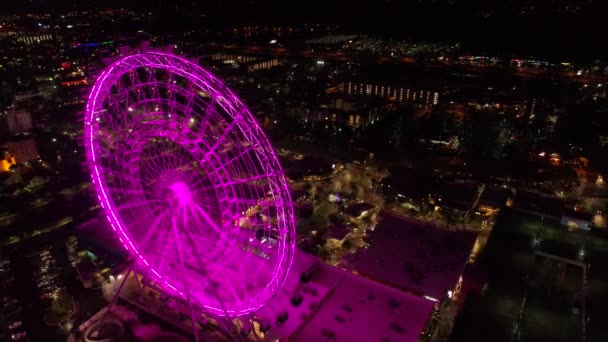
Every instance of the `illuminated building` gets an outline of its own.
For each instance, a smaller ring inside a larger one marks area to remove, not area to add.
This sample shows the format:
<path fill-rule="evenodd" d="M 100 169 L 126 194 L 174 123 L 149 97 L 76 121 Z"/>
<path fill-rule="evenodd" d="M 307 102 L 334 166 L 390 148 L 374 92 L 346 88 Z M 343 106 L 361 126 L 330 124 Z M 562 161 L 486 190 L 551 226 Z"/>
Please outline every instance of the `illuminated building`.
<path fill-rule="evenodd" d="M 348 125 L 352 127 L 359 127 L 361 124 L 361 116 L 359 115 L 349 115 L 348 121 Z"/>
<path fill-rule="evenodd" d="M 279 65 L 279 60 L 277 59 L 272 59 L 270 60 L 262 61 L 254 63 L 247 65 L 247 70 L 248 72 L 252 72 L 260 70 L 269 69 Z"/>
<path fill-rule="evenodd" d="M 20 93 L 15 95 L 14 98 L 15 103 L 20 104 L 18 103 L 30 100 L 31 100 L 38 96 L 42 96 L 43 94 L 40 92 L 33 92 L 29 91 L 31 92 L 26 92 Z"/>
<path fill-rule="evenodd" d="M 221 61 L 225 63 L 253 62 L 254 61 L 259 60 L 259 58 L 258 57 L 250 56 L 239 55 L 229 54 L 220 53 L 216 53 L 211 55 L 211 60 L 217 61 Z"/>
<path fill-rule="evenodd" d="M 428 105 L 437 105 L 439 102 L 440 93 L 434 91 L 408 88 L 393 86 L 375 84 L 352 82 L 346 82 L 339 86 L 344 94 L 353 95 L 358 95 L 375 96 L 395 100 L 399 102 L 409 102 L 422 103 Z"/>
<path fill-rule="evenodd" d="M 19 42 L 23 43 L 27 45 L 31 45 L 38 44 L 42 42 L 46 42 L 55 39 L 54 35 L 50 33 L 21 32 L 10 31 L 4 34 L 15 38 Z"/>
<path fill-rule="evenodd" d="M 18 163 L 24 163 L 32 161 L 38 159 L 38 150 L 34 139 L 30 137 L 30 138 L 23 139 L 12 141 L 6 141 L 5 146 L 9 152 L 14 156 L 14 160 Z"/>
<path fill-rule="evenodd" d="M 258 57 L 242 55 L 232 54 L 219 53 L 215 53 L 210 56 L 210 60 L 214 62 L 221 62 L 222 64 L 226 64 L 234 66 L 236 68 L 241 68 L 246 71 L 250 73 L 255 71 L 269 69 L 278 66 L 280 63 L 279 59 L 276 58 L 272 59 L 262 59 Z"/>
<path fill-rule="evenodd" d="M 7 155 L 3 158 L 5 159 L 0 160 L 0 172 L 8 172 L 10 171 L 10 167 L 16 164 L 16 161 L 14 156 L 10 155 Z"/>
<path fill-rule="evenodd" d="M 571 230 L 575 229 L 579 229 L 590 230 L 592 225 L 593 219 L 593 215 L 589 213 L 585 212 L 572 211 L 568 211 L 562 215 L 561 220 L 561 224 L 567 227 Z"/>
<path fill-rule="evenodd" d="M 31 113 L 25 110 L 17 109 L 12 109 L 7 112 L 7 119 L 8 129 L 10 133 L 14 135 L 27 132 L 32 129 L 32 118 Z"/>

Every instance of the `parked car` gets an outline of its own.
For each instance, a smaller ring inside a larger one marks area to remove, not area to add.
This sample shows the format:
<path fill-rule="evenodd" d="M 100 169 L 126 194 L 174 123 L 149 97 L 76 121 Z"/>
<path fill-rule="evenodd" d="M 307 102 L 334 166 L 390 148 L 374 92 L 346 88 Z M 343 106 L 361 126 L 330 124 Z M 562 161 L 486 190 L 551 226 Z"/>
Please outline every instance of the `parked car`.
<path fill-rule="evenodd" d="M 27 340 L 27 333 L 23 331 L 21 332 L 20 332 L 13 334 L 10 335 L 12 341 L 23 341 Z"/>
<path fill-rule="evenodd" d="M 8 327 L 10 331 L 15 330 L 23 326 L 23 322 L 19 320 L 20 321 L 15 321 L 9 324 Z"/>

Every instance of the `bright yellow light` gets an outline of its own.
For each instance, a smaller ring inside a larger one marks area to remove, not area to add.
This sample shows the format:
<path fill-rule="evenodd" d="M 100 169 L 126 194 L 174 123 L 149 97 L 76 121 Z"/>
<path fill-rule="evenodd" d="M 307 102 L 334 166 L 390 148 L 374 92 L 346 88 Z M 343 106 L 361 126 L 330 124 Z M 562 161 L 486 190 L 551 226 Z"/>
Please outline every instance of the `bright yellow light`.
<path fill-rule="evenodd" d="M 15 158 L 13 157 L 8 157 L 8 155 L 5 159 L 1 160 L 0 161 L 0 172 L 9 172 L 11 166 L 16 164 Z"/>
<path fill-rule="evenodd" d="M 600 175 L 599 175 L 596 181 L 596 185 L 598 185 L 599 186 L 604 184 L 603 177 Z"/>

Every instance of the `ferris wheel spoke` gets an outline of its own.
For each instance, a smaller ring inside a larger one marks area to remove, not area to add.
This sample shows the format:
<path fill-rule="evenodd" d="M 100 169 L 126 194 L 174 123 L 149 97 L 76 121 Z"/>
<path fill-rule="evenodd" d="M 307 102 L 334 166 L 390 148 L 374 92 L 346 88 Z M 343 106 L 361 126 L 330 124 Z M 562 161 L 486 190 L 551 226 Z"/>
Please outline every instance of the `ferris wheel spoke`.
<path fill-rule="evenodd" d="M 173 234 L 172 239 L 173 244 L 174 248 L 178 251 L 177 255 L 179 260 L 176 260 L 179 264 L 181 268 L 182 278 L 183 283 L 185 290 L 187 287 L 188 281 L 186 278 L 186 274 L 184 270 L 186 262 L 185 261 L 181 244 L 181 238 L 180 240 L 176 219 L 174 216 L 170 218 L 170 222 L 171 220 L 169 231 Z"/>
<path fill-rule="evenodd" d="M 196 187 L 203 186 L 207 192 L 211 191 L 211 180 L 207 174 L 201 174 L 196 177 L 192 176 L 197 179 L 193 182 L 189 184 L 194 187 Z"/>
<path fill-rule="evenodd" d="M 144 201 L 139 201 L 137 202 L 133 201 L 129 201 L 125 203 L 119 205 L 115 207 L 117 211 L 121 212 L 124 211 L 131 211 L 136 208 L 151 208 L 150 204 L 159 202 L 161 201 L 155 200 L 142 200 Z"/>
<path fill-rule="evenodd" d="M 205 265 L 203 261 L 203 259 L 200 254 L 200 249 L 199 244 L 194 242 L 200 242 L 202 241 L 198 239 L 204 237 L 191 230 L 186 228 L 182 230 L 182 231 L 188 242 L 191 249 L 192 253 L 195 257 L 195 259 L 201 267 Z M 196 240 L 198 241 L 193 241 Z"/>
<path fill-rule="evenodd" d="M 175 237 L 173 233 L 173 228 L 170 215 L 164 218 L 165 223 L 159 234 L 154 236 L 151 240 L 154 243 L 150 245 L 150 250 L 153 251 L 157 264 L 157 268 L 160 270 L 174 272 L 176 264 L 180 261 L 176 259 L 177 250 L 176 247 Z"/>
<path fill-rule="evenodd" d="M 146 68 L 147 73 L 146 71 L 147 78 L 146 82 L 149 84 L 154 85 L 157 83 L 156 75 L 157 69 L 155 68 Z M 154 86 L 153 88 L 155 88 Z"/>
<path fill-rule="evenodd" d="M 186 235 L 187 237 L 193 251 L 194 251 L 195 257 L 198 262 L 199 267 L 204 270 L 204 274 L 206 275 L 206 284 L 197 291 L 202 294 L 209 284 L 215 283 L 215 277 L 216 279 L 217 271 L 210 270 L 214 273 L 211 275 L 209 268 L 206 264 L 202 262 L 200 255 L 191 238 L 188 233 Z M 219 292 L 215 286 L 213 286 L 211 291 L 214 297 L 216 298 L 226 317 L 230 317 L 228 311 L 224 302 L 221 298 Z M 221 268 L 215 267 L 219 270 Z"/>
<path fill-rule="evenodd" d="M 177 103 L 175 95 L 176 95 L 175 88 L 178 88 L 174 86 L 173 82 L 176 82 L 175 78 L 175 74 L 172 72 L 170 72 L 167 78 L 166 84 L 165 86 L 167 90 L 168 94 L 167 100 L 168 112 L 172 114 L 177 114 L 176 110 L 176 105 Z"/>
<path fill-rule="evenodd" d="M 205 107 L 200 106 L 201 112 L 200 111 L 203 121 L 199 125 L 199 131 L 204 132 L 208 131 L 211 124 L 211 119 L 216 116 L 217 112 L 217 106 L 219 105 L 216 98 L 212 97 L 209 103 L 207 103 Z"/>
<path fill-rule="evenodd" d="M 182 249 L 179 235 L 175 220 L 175 217 L 173 217 L 173 222 L 172 226 L 175 236 L 175 240 L 177 248 L 179 259 L 179 263 L 181 267 L 183 286 L 186 292 L 186 295 L 191 315 L 191 324 L 192 324 L 195 336 L 195 340 L 198 340 L 198 329 L 199 328 L 195 327 L 196 322 L 194 318 L 194 313 L 190 290 L 189 281 L 186 274 L 185 267 L 185 261 Z"/>
<path fill-rule="evenodd" d="M 209 160 L 210 156 L 215 153 L 217 149 L 232 132 L 236 125 L 238 121 L 234 120 L 228 124 L 228 126 L 223 129 L 223 133 L 220 136 L 207 151 L 203 158 L 205 161 Z"/>
<path fill-rule="evenodd" d="M 139 237 L 144 231 L 148 232 L 152 229 L 148 227 L 142 227 L 142 222 L 146 222 L 150 219 L 149 215 L 153 215 L 156 210 L 152 210 L 147 216 L 141 215 L 133 217 L 128 216 L 124 217 L 131 220 L 124 224 L 128 231 L 133 233 L 133 237 L 140 247 L 140 248 L 147 247 L 148 241 L 140 241 Z M 150 239 L 156 235 L 152 234 L 151 235 L 143 238 Z"/>
<path fill-rule="evenodd" d="M 215 282 L 216 282 L 217 277 L 221 272 L 230 273 L 230 270 L 219 267 L 215 267 L 215 268 L 211 270 L 212 271 L 207 270 L 207 282 L 203 284 L 200 288 L 201 293 L 202 292 L 210 285 Z M 238 255 L 233 254 L 225 257 L 224 258 L 224 264 L 227 264 L 238 257 Z"/>
<path fill-rule="evenodd" d="M 127 100 L 127 105 L 130 106 L 136 106 L 138 103 L 139 99 L 138 95 L 133 95 L 134 91 L 136 93 L 138 89 L 135 85 L 133 79 L 135 72 L 136 71 L 132 71 L 129 76 L 128 78 L 129 82 L 129 85 L 124 85 L 124 81 L 123 80 L 124 89 L 127 90 L 123 93 L 127 95 L 128 102 Z"/>
<path fill-rule="evenodd" d="M 221 185 L 225 187 L 228 186 L 232 186 L 240 184 L 245 184 L 262 180 L 267 179 L 271 177 L 275 177 L 276 176 L 273 172 L 268 174 L 263 174 L 235 180 L 223 184 Z"/>
<path fill-rule="evenodd" d="M 108 190 L 112 194 L 129 195 L 127 196 L 132 197 L 139 198 L 143 193 L 144 192 L 140 189 L 125 187 L 116 187 L 108 186 L 104 189 Z"/>
<path fill-rule="evenodd" d="M 153 241 L 155 241 L 154 249 L 152 249 L 157 257 L 157 266 L 159 270 L 163 270 L 167 265 L 167 263 L 171 263 L 174 261 L 172 259 L 175 251 L 171 242 L 173 238 L 172 236 L 170 226 L 168 230 L 166 226 L 157 237 L 155 237 Z"/>
<path fill-rule="evenodd" d="M 142 249 L 146 250 L 149 242 L 152 237 L 155 236 L 157 232 L 160 228 L 160 222 L 166 217 L 167 213 L 166 209 L 165 211 L 161 211 L 154 219 L 145 235 L 139 244 L 142 248 Z"/>
<path fill-rule="evenodd" d="M 104 164 L 100 166 L 103 170 L 103 173 L 106 178 L 112 179 L 127 180 L 131 179 L 131 175 L 127 173 L 125 173 L 123 168 L 120 168 L 114 169 L 112 165 L 108 163 L 102 163 Z"/>
<path fill-rule="evenodd" d="M 218 244 L 217 241 L 209 238 L 205 235 L 198 234 L 186 228 L 181 230 L 183 234 L 187 234 L 188 238 L 192 240 L 197 243 L 198 248 L 190 250 L 193 253 L 198 253 L 205 250 L 210 251 Z M 201 247 L 206 246 L 208 247 Z"/>
<path fill-rule="evenodd" d="M 119 96 L 121 100 L 125 102 L 124 105 L 124 109 L 122 112 L 126 115 L 130 115 L 130 111 L 128 109 L 131 105 L 133 103 L 137 103 L 132 97 L 130 89 L 130 87 L 124 83 L 124 77 L 119 77 L 117 80 L 117 86 L 119 93 L 118 97 Z M 120 100 L 119 103 L 121 102 Z"/>
<path fill-rule="evenodd" d="M 204 208 L 202 208 L 202 205 L 194 204 L 198 209 L 191 210 L 190 220 L 194 223 L 199 227 L 205 227 L 212 224 L 209 221 L 213 222 L 212 229 L 219 235 L 221 234 L 221 230 L 220 223 L 214 220 L 211 215 L 215 216 L 219 215 L 221 208 L 219 205 L 204 204 Z M 199 210 L 208 214 L 206 217 L 200 217 L 202 216 L 199 212 Z"/>
<path fill-rule="evenodd" d="M 222 231 L 215 221 L 211 218 L 207 212 L 198 205 L 194 204 L 188 207 L 194 210 L 193 211 L 199 214 L 200 214 L 200 216 L 207 224 L 210 227 L 220 236 L 223 236 Z"/>
<path fill-rule="evenodd" d="M 260 206 L 264 205 L 264 201 L 262 200 L 251 199 L 245 198 L 233 197 L 235 198 L 229 198 L 226 202 L 227 205 L 238 204 L 238 205 L 242 205 L 244 210 L 248 209 L 252 207 Z"/>
<path fill-rule="evenodd" d="M 252 144 L 252 146 L 247 148 L 242 151 L 237 155 L 225 162 L 219 165 L 219 168 L 225 168 L 230 165 L 231 165 L 235 162 L 239 161 L 243 161 L 242 159 L 250 153 L 255 151 L 255 149 Z"/>
<path fill-rule="evenodd" d="M 123 124 L 128 125 L 129 121 L 128 118 L 129 114 L 128 111 L 123 109 L 118 100 L 116 96 L 111 96 L 107 98 L 107 105 L 104 107 L 114 115 L 110 116 L 104 116 L 104 125 L 108 119 L 112 118 L 109 124 L 113 124 L 114 122 L 113 118 L 120 119 Z"/>
<path fill-rule="evenodd" d="M 190 118 L 193 112 L 193 107 L 197 94 L 195 90 L 196 86 L 195 87 L 194 83 L 190 83 L 188 86 L 187 90 L 183 90 L 186 94 L 183 94 L 186 99 L 186 102 L 184 108 L 183 115 L 184 113 L 184 118 Z M 181 88 L 179 89 L 182 90 Z"/>

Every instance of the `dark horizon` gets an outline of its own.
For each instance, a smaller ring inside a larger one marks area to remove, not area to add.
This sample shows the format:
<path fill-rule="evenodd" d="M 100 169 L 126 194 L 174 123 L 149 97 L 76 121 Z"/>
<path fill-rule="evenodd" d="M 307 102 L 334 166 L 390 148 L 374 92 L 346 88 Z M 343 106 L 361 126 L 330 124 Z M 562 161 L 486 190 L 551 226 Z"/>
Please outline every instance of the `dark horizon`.
<path fill-rule="evenodd" d="M 317 0 L 297 3 L 276 1 L 236 0 L 229 3 L 217 0 L 209 2 L 152 0 L 118 1 L 114 0 L 106 1 L 103 6 L 78 0 L 31 0 L 26 3 L 9 3 L 0 8 L 0 13 L 16 13 L 33 12 L 44 13 L 63 12 L 72 9 L 87 9 L 122 8 L 149 11 L 155 16 L 151 23 L 164 30 L 180 31 L 191 28 L 229 26 L 248 24 L 269 25 L 305 23 L 339 25 L 343 31 L 364 34 L 382 34 L 398 39 L 462 42 L 467 48 L 484 53 L 505 56 L 525 56 L 542 58 L 553 61 L 570 60 L 589 62 L 608 57 L 608 46 L 600 44 L 604 30 L 602 26 L 606 5 L 600 1 L 547 1 L 539 2 L 522 0 L 505 5 L 499 2 L 470 1 L 466 3 L 454 0 L 411 1 L 401 2 L 388 0 L 381 2 L 369 2 L 368 7 L 342 0 L 329 3 Z"/>

